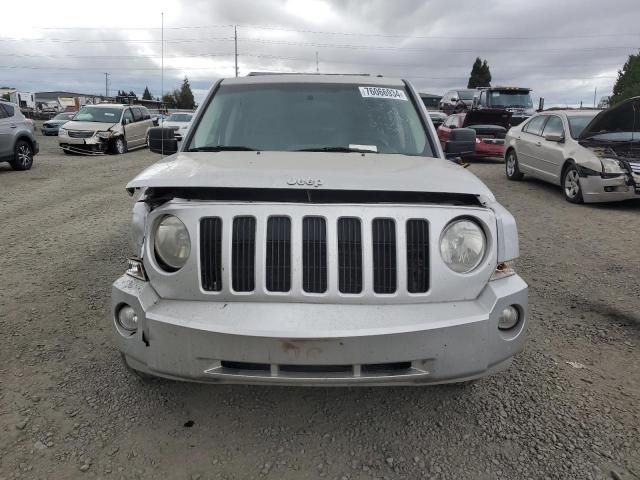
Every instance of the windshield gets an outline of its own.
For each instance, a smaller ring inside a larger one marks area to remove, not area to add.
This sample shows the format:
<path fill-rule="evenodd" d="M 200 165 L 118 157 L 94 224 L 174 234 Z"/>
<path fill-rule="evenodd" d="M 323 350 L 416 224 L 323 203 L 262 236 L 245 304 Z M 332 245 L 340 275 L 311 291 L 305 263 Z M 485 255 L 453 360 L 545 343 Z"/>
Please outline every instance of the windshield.
<path fill-rule="evenodd" d="M 179 113 L 172 113 L 167 119 L 167 121 L 176 122 L 190 122 L 192 118 L 193 114 Z"/>
<path fill-rule="evenodd" d="M 592 115 L 566 115 L 569 122 L 569 125 L 572 138 L 577 139 L 588 124 L 595 116 L 599 112 L 594 111 Z"/>
<path fill-rule="evenodd" d="M 459 91 L 458 92 L 459 98 L 462 100 L 472 100 L 475 92 L 474 90 L 461 90 Z"/>
<path fill-rule="evenodd" d="M 60 113 L 53 118 L 53 120 L 71 120 L 74 116 L 76 114 L 72 113 Z"/>
<path fill-rule="evenodd" d="M 533 108 L 532 100 L 528 92 L 506 91 L 490 91 L 488 98 L 488 105 L 494 107 L 504 107 L 527 108 Z"/>
<path fill-rule="evenodd" d="M 371 87 L 354 84 L 328 84 L 296 83 L 289 84 L 222 85 L 207 107 L 186 150 L 228 147 L 270 151 L 331 150 L 349 150 L 433 156 L 419 115 L 404 88 Z"/>
<path fill-rule="evenodd" d="M 72 120 L 76 121 L 110 123 L 119 123 L 123 108 L 109 108 L 93 107 L 86 106 L 88 107 L 82 107 L 76 114 Z"/>
<path fill-rule="evenodd" d="M 438 108 L 439 106 L 440 101 L 440 97 L 422 96 L 421 99 L 427 109 L 432 108 Z"/>

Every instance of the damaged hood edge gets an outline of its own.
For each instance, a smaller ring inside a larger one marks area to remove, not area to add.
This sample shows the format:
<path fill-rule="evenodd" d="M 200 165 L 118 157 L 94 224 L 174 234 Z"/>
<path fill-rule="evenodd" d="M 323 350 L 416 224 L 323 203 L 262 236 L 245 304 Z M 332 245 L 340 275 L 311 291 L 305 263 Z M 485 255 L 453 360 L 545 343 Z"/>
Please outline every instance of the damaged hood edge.
<path fill-rule="evenodd" d="M 307 152 L 196 152 L 192 153 L 177 153 L 150 166 L 126 185 L 128 192 L 141 188 L 214 188 L 296 189 L 425 192 L 477 195 L 483 203 L 495 201 L 493 194 L 475 175 L 450 161 L 437 158 L 399 155 Z"/>

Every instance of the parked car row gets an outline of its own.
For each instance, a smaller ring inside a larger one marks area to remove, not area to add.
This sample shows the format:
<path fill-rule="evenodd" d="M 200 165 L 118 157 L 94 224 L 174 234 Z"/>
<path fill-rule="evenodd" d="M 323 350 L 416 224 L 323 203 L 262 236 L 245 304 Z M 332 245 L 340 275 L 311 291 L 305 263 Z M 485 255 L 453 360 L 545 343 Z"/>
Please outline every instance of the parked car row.
<path fill-rule="evenodd" d="M 39 148 L 38 143 L 35 137 L 35 128 L 33 120 L 26 118 L 22 113 L 18 105 L 14 103 L 7 102 L 0 100 L 0 162 L 8 162 L 13 170 L 29 170 L 33 164 L 34 157 L 38 152 Z"/>
<path fill-rule="evenodd" d="M 497 87 L 477 90 L 468 111 L 450 114 L 443 119 L 433 111 L 428 111 L 442 146 L 450 140 L 451 132 L 461 128 L 470 128 L 476 132 L 475 148 L 469 158 L 496 157 L 504 158 L 507 177 L 511 180 L 519 180 L 528 175 L 562 186 L 565 200 L 575 203 L 604 202 L 640 198 L 640 98 L 635 98 L 606 110 L 555 110 L 534 112 L 528 89 Z M 461 89 L 447 93 L 442 100 L 452 111 L 461 110 Z M 456 107 L 451 108 L 454 100 L 458 102 Z"/>
<path fill-rule="evenodd" d="M 526 122 L 510 129 L 505 138 L 505 152 L 506 176 L 511 180 L 521 180 L 526 174 L 560 186 L 566 200 L 573 203 L 606 202 L 640 198 L 640 97 L 635 97 L 603 111 L 558 110 L 539 113 Z"/>

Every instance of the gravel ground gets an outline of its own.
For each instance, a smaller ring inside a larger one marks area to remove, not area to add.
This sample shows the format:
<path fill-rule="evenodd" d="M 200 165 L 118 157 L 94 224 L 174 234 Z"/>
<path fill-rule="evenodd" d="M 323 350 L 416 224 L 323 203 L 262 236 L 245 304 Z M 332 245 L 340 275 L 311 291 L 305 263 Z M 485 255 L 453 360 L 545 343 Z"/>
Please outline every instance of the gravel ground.
<path fill-rule="evenodd" d="M 89 157 L 60 155 L 55 137 L 40 137 L 42 148 L 30 172 L 14 172 L 0 163 L 0 246 L 0 479 L 116 478 L 199 479 L 373 479 L 640 479 L 640 299 L 638 295 L 640 202 L 598 206 L 575 206 L 563 201 L 560 190 L 537 181 L 507 182 L 501 162 L 476 162 L 469 168 L 485 180 L 519 222 L 522 255 L 517 268 L 530 285 L 531 312 L 528 345 L 509 371 L 465 387 L 326 389 L 202 385 L 160 381 L 146 384 L 127 373 L 110 341 L 109 304 L 110 283 L 122 273 L 128 252 L 128 225 L 132 201 L 124 191 L 125 182 L 158 157 L 144 149 L 121 156 Z"/>

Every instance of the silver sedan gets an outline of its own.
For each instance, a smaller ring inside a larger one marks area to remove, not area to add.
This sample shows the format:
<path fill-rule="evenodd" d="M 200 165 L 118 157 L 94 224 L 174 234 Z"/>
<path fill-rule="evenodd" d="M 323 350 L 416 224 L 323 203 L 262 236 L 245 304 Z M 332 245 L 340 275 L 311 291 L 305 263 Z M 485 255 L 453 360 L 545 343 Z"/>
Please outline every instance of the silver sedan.
<path fill-rule="evenodd" d="M 505 140 L 505 153 L 506 175 L 511 180 L 519 180 L 528 175 L 562 186 L 565 200 L 574 203 L 606 202 L 640 198 L 640 135 L 637 131 L 640 120 L 634 121 L 640 110 L 640 96 L 621 103 L 605 111 L 589 110 L 558 110 L 539 113 L 526 122 L 510 129 Z"/>

